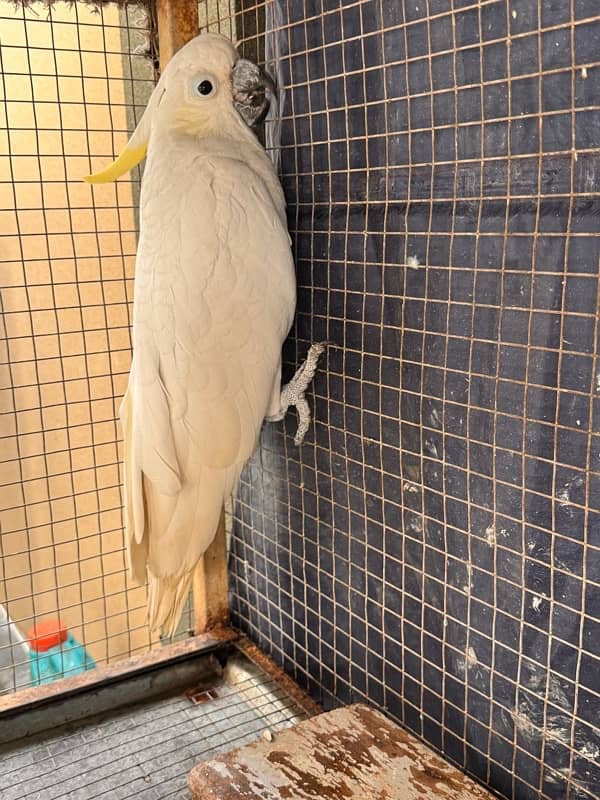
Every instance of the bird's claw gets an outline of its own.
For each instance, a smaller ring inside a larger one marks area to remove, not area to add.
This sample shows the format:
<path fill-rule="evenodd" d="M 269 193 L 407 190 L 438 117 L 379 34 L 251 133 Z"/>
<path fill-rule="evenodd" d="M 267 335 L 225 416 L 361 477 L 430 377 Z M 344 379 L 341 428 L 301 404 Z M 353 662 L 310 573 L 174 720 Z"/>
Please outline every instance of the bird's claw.
<path fill-rule="evenodd" d="M 298 426 L 293 442 L 298 446 L 302 443 L 311 421 L 310 407 L 305 397 L 305 393 L 316 372 L 320 356 L 327 346 L 327 342 L 320 342 L 311 346 L 304 362 L 298 369 L 291 380 L 283 388 L 281 394 L 281 409 L 284 414 L 291 404 L 296 407 L 299 419 Z"/>

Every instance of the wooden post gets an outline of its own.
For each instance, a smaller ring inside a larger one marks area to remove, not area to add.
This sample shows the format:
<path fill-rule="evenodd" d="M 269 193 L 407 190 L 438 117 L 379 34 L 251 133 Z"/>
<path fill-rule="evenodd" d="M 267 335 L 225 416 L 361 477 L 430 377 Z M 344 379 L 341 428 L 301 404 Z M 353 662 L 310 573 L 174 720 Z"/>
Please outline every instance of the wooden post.
<path fill-rule="evenodd" d="M 216 536 L 196 568 L 193 581 L 194 603 L 194 621 L 196 634 L 204 633 L 227 623 L 229 616 L 228 589 L 227 556 L 225 521 L 225 513 L 222 509 Z"/>
<path fill-rule="evenodd" d="M 174 53 L 199 33 L 198 3 L 193 0 L 156 0 L 156 10 L 161 70 L 164 68 Z"/>
<path fill-rule="evenodd" d="M 227 568 L 227 556 L 224 511 L 222 511 L 215 538 L 196 568 L 193 582 L 194 604 L 194 628 L 196 635 L 227 623 L 229 615 Z M 173 54 L 197 34 L 199 29 L 198 0 L 156 0 L 155 4 L 161 69 L 165 67 Z"/>

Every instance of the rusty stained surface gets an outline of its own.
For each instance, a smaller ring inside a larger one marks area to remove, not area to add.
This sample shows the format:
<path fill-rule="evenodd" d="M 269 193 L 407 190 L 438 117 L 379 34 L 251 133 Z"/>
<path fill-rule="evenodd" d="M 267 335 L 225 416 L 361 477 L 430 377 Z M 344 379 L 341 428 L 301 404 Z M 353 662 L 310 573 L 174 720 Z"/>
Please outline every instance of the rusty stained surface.
<path fill-rule="evenodd" d="M 363 705 L 353 705 L 326 713 L 300 723 L 293 728 L 278 734 L 273 742 L 264 741 L 248 745 L 199 765 L 189 775 L 189 785 L 193 800 L 328 800 L 423 800 L 437 798 L 441 800 L 491 800 L 491 794 L 437 756 L 427 747 L 376 711 Z"/>
<path fill-rule="evenodd" d="M 245 637 L 241 637 L 236 643 L 236 648 L 241 651 L 244 655 L 277 683 L 290 699 L 300 707 L 309 716 L 314 716 L 322 713 L 322 708 L 290 677 L 267 655 Z"/>
<path fill-rule="evenodd" d="M 156 0 L 154 5 L 158 30 L 158 38 L 160 53 L 161 68 L 164 67 L 172 55 L 198 34 L 199 30 L 198 4 L 197 0 Z"/>
<path fill-rule="evenodd" d="M 227 624 L 229 618 L 228 577 L 227 567 L 228 561 L 224 511 L 222 510 L 217 530 L 213 540 L 196 567 L 193 582 L 194 612 L 194 627 L 197 634 L 208 632 L 213 629 Z"/>
<path fill-rule="evenodd" d="M 67 694 L 91 690 L 102 683 L 125 679 L 131 675 L 140 671 L 157 667 L 170 660 L 196 656 L 202 653 L 206 653 L 235 641 L 239 635 L 231 628 L 224 627 L 212 629 L 209 633 L 201 634 L 125 660 L 102 666 L 75 676 L 61 679 L 48 684 L 37 686 L 8 695 L 0 697 L 0 725 L 3 713 L 21 712 L 27 708 L 41 704 L 63 699 Z"/>

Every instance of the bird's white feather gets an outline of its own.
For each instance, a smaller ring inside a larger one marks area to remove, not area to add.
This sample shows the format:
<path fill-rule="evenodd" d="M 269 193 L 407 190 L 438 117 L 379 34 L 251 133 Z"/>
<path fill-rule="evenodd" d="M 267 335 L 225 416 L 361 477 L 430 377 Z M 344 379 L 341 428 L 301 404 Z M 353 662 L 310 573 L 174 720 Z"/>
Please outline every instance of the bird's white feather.
<path fill-rule="evenodd" d="M 268 157 L 232 108 L 219 107 L 221 130 L 200 126 L 192 119 L 186 126 L 182 112 L 172 126 L 167 117 L 152 129 L 140 201 L 140 237 L 136 266 L 134 304 L 134 357 L 122 413 L 125 441 L 126 512 L 131 573 L 140 580 L 148 568 L 150 583 L 150 620 L 153 626 L 175 627 L 187 595 L 194 567 L 214 537 L 224 499 L 236 483 L 243 466 L 255 448 L 261 425 L 279 387 L 281 346 L 289 330 L 295 307 L 295 278 L 286 225 L 283 195 Z"/>

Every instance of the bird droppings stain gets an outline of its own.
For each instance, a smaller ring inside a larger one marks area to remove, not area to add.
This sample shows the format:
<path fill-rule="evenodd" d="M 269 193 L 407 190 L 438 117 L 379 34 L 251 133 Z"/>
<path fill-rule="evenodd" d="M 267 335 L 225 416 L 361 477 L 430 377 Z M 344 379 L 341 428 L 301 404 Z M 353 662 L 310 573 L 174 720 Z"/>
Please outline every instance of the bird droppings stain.
<path fill-rule="evenodd" d="M 588 760 L 596 761 L 600 759 L 600 746 L 592 742 L 587 742 L 579 748 L 579 755 Z"/>
<path fill-rule="evenodd" d="M 472 577 L 473 569 L 472 565 L 469 561 L 466 565 L 466 569 L 468 577 L 468 582 L 462 586 L 462 591 L 469 594 L 472 588 Z"/>
<path fill-rule="evenodd" d="M 421 267 L 421 263 L 419 259 L 416 255 L 410 255 L 407 259 L 406 265 L 411 269 L 418 269 Z"/>
<path fill-rule="evenodd" d="M 423 525 L 421 519 L 415 519 L 408 525 L 408 530 L 418 534 L 422 533 L 423 529 Z"/>
<path fill-rule="evenodd" d="M 518 13 L 514 8 L 511 13 L 511 15 L 513 19 L 517 19 Z"/>
<path fill-rule="evenodd" d="M 571 499 L 571 492 L 575 489 L 582 487 L 584 482 L 583 476 L 579 475 L 566 482 L 562 488 L 557 494 L 557 498 L 559 502 L 559 506 L 563 509 L 569 517 L 573 516 L 573 511 L 571 507 L 573 503 Z"/>
<path fill-rule="evenodd" d="M 479 664 L 479 663 L 475 649 L 471 646 L 469 646 L 466 652 L 466 663 L 468 667 L 473 667 Z"/>
<path fill-rule="evenodd" d="M 535 669 L 529 677 L 528 688 L 538 695 L 545 695 L 550 703 L 561 708 L 560 713 L 550 705 L 544 713 L 544 718 L 537 721 L 531 720 L 530 713 L 535 713 L 534 709 L 529 707 L 529 701 L 524 701 L 519 704 L 518 709 L 510 713 L 515 726 L 520 735 L 531 740 L 542 739 L 553 739 L 570 746 L 571 740 L 571 729 L 567 718 L 563 712 L 573 710 L 573 704 L 566 695 L 558 678 L 551 674 L 547 677 L 546 672 L 540 668 L 540 674 L 536 674 Z"/>
<path fill-rule="evenodd" d="M 532 607 L 535 611 L 539 613 L 540 611 L 541 606 L 543 598 L 540 596 L 534 596 L 532 600 Z"/>
<path fill-rule="evenodd" d="M 588 76 L 588 72 L 587 67 L 586 68 L 585 66 L 581 68 L 581 78 L 585 80 Z"/>
<path fill-rule="evenodd" d="M 435 458 L 439 458 L 439 453 L 436 445 L 433 441 L 425 440 L 425 449 L 428 454 Z"/>
<path fill-rule="evenodd" d="M 466 670 L 466 658 L 462 655 L 455 655 L 455 669 L 458 676 L 462 678 L 465 674 Z"/>
<path fill-rule="evenodd" d="M 435 408 L 433 408 L 430 415 L 430 422 L 432 426 L 436 427 L 440 427 L 440 416 L 438 410 Z"/>
<path fill-rule="evenodd" d="M 513 720 L 515 727 L 523 736 L 531 738 L 539 735 L 539 731 L 522 709 L 511 712 L 511 716 Z"/>
<path fill-rule="evenodd" d="M 492 546 L 496 544 L 496 533 L 494 525 L 490 525 L 485 531 L 485 537 L 488 545 Z"/>
<path fill-rule="evenodd" d="M 558 773 L 550 768 L 547 768 L 544 773 L 544 780 L 546 783 L 557 784 L 562 781 L 562 775 Z"/>
<path fill-rule="evenodd" d="M 550 674 L 548 685 L 548 699 L 556 705 L 568 711 L 572 711 L 573 705 L 572 701 L 567 696 L 562 686 L 559 678 L 552 674 Z"/>
<path fill-rule="evenodd" d="M 403 485 L 403 491 L 410 493 L 415 493 L 419 492 L 419 487 L 415 484 L 411 482 L 407 481 L 405 481 Z"/>

